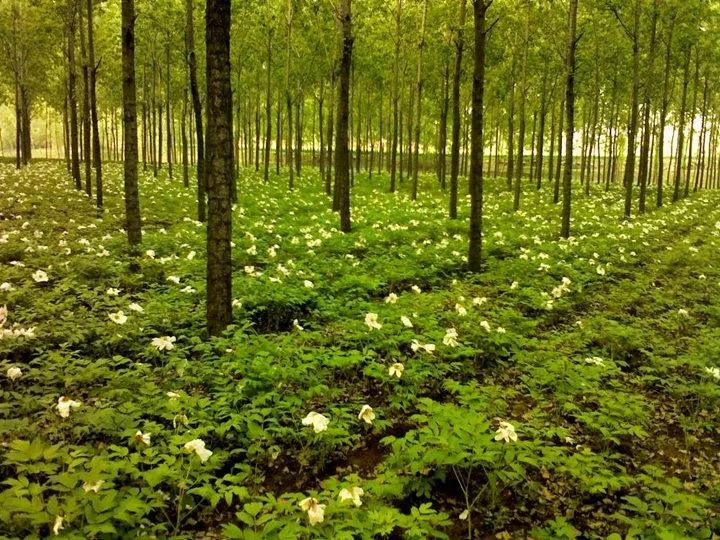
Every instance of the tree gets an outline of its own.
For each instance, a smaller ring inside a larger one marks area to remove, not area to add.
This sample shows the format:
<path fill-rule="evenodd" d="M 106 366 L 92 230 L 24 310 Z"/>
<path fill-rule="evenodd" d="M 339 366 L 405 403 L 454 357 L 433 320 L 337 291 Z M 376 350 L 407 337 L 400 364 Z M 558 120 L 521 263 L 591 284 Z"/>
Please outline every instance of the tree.
<path fill-rule="evenodd" d="M 338 195 L 340 218 L 340 230 L 348 233 L 351 229 L 350 202 L 350 170 L 348 136 L 350 83 L 350 73 L 352 61 L 353 38 L 351 20 L 351 0 L 339 0 L 336 14 L 339 30 L 340 42 L 339 85 L 337 103 L 337 119 L 335 147 L 335 188 Z"/>
<path fill-rule="evenodd" d="M 469 188 L 471 200 L 469 234 L 468 268 L 473 272 L 479 272 L 481 268 L 482 256 L 483 174 L 483 128 L 485 71 L 486 41 L 486 13 L 493 0 L 473 0 L 474 14 L 474 33 L 475 37 L 474 52 L 474 65 L 472 95 L 471 134 L 471 146 Z"/>
<path fill-rule="evenodd" d="M 206 31 L 207 139 L 207 192 L 208 196 L 207 251 L 207 324 L 210 335 L 219 335 L 232 322 L 231 289 L 232 266 L 231 255 L 231 187 L 234 180 L 232 105 L 230 58 L 230 16 L 231 0 L 206 0 Z"/>
<path fill-rule="evenodd" d="M 185 7 L 186 21 L 185 34 L 188 66 L 190 79 L 190 87 L 195 123 L 197 143 L 197 200 L 198 220 L 204 222 L 206 218 L 206 208 L 205 199 L 206 195 L 205 148 L 203 133 L 203 125 L 202 110 L 197 79 L 196 55 L 195 50 L 194 31 L 193 8 L 193 0 L 186 0 Z"/>
<path fill-rule="evenodd" d="M 141 220 L 138 189 L 137 170 L 138 155 L 137 136 L 136 88 L 135 81 L 135 13 L 134 0 L 122 0 L 122 83 L 125 156 L 124 157 L 124 185 L 126 220 L 126 226 L 130 247 L 137 246 L 141 241 Z"/>
<path fill-rule="evenodd" d="M 103 208 L 103 193 L 102 170 L 100 141 L 97 102 L 97 94 L 96 87 L 98 66 L 95 62 L 94 27 L 93 20 L 93 0 L 87 0 L 88 37 L 89 85 L 89 91 L 90 109 L 92 132 L 92 152 L 93 166 L 95 170 L 96 180 L 96 204 L 99 209 Z M 134 142 L 135 148 L 135 162 L 137 162 L 137 129 L 135 112 L 132 113 L 135 120 Z M 135 92 L 134 73 L 134 55 L 133 58 L 133 93 Z"/>
<path fill-rule="evenodd" d="M 577 43 L 576 34 L 578 0 L 570 0 L 568 31 L 566 50 L 566 69 L 565 110 L 566 122 L 565 147 L 563 178 L 563 184 L 561 237 L 566 238 L 570 236 L 571 196 L 573 157 L 574 123 L 575 103 L 575 56 Z"/>
<path fill-rule="evenodd" d="M 458 25 L 456 33 L 455 44 L 455 54 L 452 87 L 452 109 L 453 125 L 451 133 L 451 160 L 450 183 L 450 203 L 449 216 L 452 220 L 457 218 L 458 179 L 460 162 L 460 124 L 461 120 L 460 115 L 460 91 L 462 72 L 462 61 L 464 45 L 464 29 L 466 17 L 466 0 L 460 0 L 459 7 Z"/>

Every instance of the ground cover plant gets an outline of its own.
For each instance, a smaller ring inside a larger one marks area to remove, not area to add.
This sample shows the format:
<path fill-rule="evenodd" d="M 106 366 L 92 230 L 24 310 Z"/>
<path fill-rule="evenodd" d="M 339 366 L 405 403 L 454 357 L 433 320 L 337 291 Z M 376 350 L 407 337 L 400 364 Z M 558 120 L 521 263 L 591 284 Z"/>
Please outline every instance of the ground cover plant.
<path fill-rule="evenodd" d="M 718 82 L 720 2 L 710 0 L 0 0 L 0 538 L 14 539 L 497 539 L 720 539 L 720 153 Z"/>
<path fill-rule="evenodd" d="M 2 193 L 9 193 L 0 222 L 2 337 L 0 341 L 1 525 L 6 537 L 131 537 L 322 538 L 457 538 L 479 533 L 534 538 L 708 538 L 720 523 L 718 323 L 720 212 L 717 194 L 709 191 L 628 223 L 608 218 L 623 201 L 618 189 L 576 202 L 575 236 L 558 241 L 547 191 L 526 194 L 533 202 L 518 215 L 500 180 L 490 184 L 486 218 L 488 269 L 479 276 L 465 273 L 464 237 L 454 221 L 446 220 L 438 191 L 413 204 L 405 193 L 387 194 L 381 188 L 385 178 L 357 178 L 353 233 L 339 233 L 318 178 L 309 176 L 290 198 L 279 183 L 262 185 L 252 170 L 241 173 L 239 188 L 256 194 L 234 207 L 234 323 L 223 336 L 209 340 L 204 332 L 204 227 L 188 217 L 195 198 L 163 176 L 143 175 L 144 251 L 139 258 L 130 257 L 122 228 L 121 168 L 107 168 L 106 211 L 100 218 L 91 202 L 70 188 L 60 163 L 39 163 L 18 171 L 4 164 L 0 176 Z"/>

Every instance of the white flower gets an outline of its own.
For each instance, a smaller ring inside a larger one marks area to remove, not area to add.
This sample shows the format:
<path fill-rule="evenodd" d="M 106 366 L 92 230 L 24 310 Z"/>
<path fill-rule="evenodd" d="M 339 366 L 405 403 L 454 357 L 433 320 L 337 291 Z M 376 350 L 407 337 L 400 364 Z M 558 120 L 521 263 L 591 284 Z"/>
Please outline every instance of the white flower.
<path fill-rule="evenodd" d="M 205 448 L 205 442 L 201 439 L 195 439 L 188 442 L 184 445 L 184 450 L 194 451 L 203 463 L 209 459 L 213 452 Z"/>
<path fill-rule="evenodd" d="M 687 318 L 689 317 L 689 312 L 685 309 L 682 308 L 677 311 L 678 315 L 682 317 Z"/>
<path fill-rule="evenodd" d="M 151 433 L 148 432 L 144 433 L 140 430 L 139 430 L 135 433 L 134 437 L 135 441 L 139 443 L 142 443 L 149 446 L 151 442 Z"/>
<path fill-rule="evenodd" d="M 324 518 L 324 513 L 326 506 L 325 504 L 319 504 L 318 500 L 313 497 L 309 497 L 299 502 L 299 507 L 308 514 L 308 518 L 311 525 L 323 522 Z"/>
<path fill-rule="evenodd" d="M 318 433 L 327 430 L 329 419 L 323 415 L 316 412 L 312 411 L 302 420 L 302 424 L 307 426 L 312 425 L 315 433 Z"/>
<path fill-rule="evenodd" d="M 511 441 L 516 442 L 518 438 L 513 425 L 507 422 L 502 421 L 499 423 L 499 427 L 496 431 L 495 440 L 499 441 L 503 440 L 508 443 Z"/>
<path fill-rule="evenodd" d="M 376 416 L 373 410 L 369 405 L 365 404 L 362 408 L 357 418 L 363 420 L 368 424 L 372 424 L 372 423 Z"/>
<path fill-rule="evenodd" d="M 0 307 L 0 327 L 3 326 L 7 319 L 8 311 L 6 304 L 5 306 Z"/>
<path fill-rule="evenodd" d="M 187 260 L 193 260 L 195 257 L 196 256 L 196 252 L 194 251 L 190 251 L 186 257 Z"/>
<path fill-rule="evenodd" d="M 605 269 L 602 265 L 598 265 L 596 268 L 596 270 L 597 274 L 601 275 L 605 275 L 606 274 L 606 270 Z"/>
<path fill-rule="evenodd" d="M 54 534 L 57 535 L 59 534 L 60 530 L 64 529 L 63 523 L 64 519 L 64 517 L 57 515 L 52 529 Z"/>
<path fill-rule="evenodd" d="M 720 380 L 720 368 L 716 367 L 705 367 L 705 371 L 710 375 L 714 377 L 715 379 Z"/>
<path fill-rule="evenodd" d="M 417 285 L 413 285 L 411 288 L 412 291 L 417 294 L 419 294 L 423 291 Z"/>
<path fill-rule="evenodd" d="M 398 298 L 398 296 L 394 293 L 390 293 L 385 299 L 385 303 L 394 304 L 397 302 Z"/>
<path fill-rule="evenodd" d="M 144 312 L 144 308 L 143 307 L 136 303 L 132 303 L 127 307 L 131 310 L 139 313 L 143 313 Z"/>
<path fill-rule="evenodd" d="M 391 376 L 395 376 L 400 379 L 402 375 L 404 370 L 404 366 L 402 363 L 396 362 L 391 365 L 388 370 L 389 375 Z"/>
<path fill-rule="evenodd" d="M 14 290 L 14 288 L 12 284 L 8 282 L 2 282 L 4 283 L 0 284 L 0 291 L 7 292 Z"/>
<path fill-rule="evenodd" d="M 111 321 L 119 325 L 125 324 L 127 321 L 127 317 L 121 309 L 120 311 L 119 311 L 115 313 L 109 313 L 109 317 Z"/>
<path fill-rule="evenodd" d="M 465 307 L 458 303 L 455 304 L 455 309 L 460 316 L 464 316 L 467 315 L 467 310 Z"/>
<path fill-rule="evenodd" d="M 506 329 L 503 327 L 498 326 L 496 329 L 496 332 L 502 334 L 506 333 Z"/>
<path fill-rule="evenodd" d="M 378 323 L 378 314 L 370 312 L 365 315 L 365 324 L 371 329 L 376 329 L 378 330 L 382 328 L 382 324 Z"/>
<path fill-rule="evenodd" d="M 6 374 L 8 378 L 12 381 L 16 380 L 22 376 L 22 371 L 20 368 L 16 367 L 12 367 L 7 370 Z"/>
<path fill-rule="evenodd" d="M 411 349 L 415 352 L 422 350 L 428 353 L 432 354 L 436 349 L 435 344 L 425 344 L 421 343 L 417 340 L 413 339 L 411 343 Z"/>
<path fill-rule="evenodd" d="M 68 418 L 70 414 L 71 408 L 79 408 L 82 404 L 81 402 L 73 400 L 65 396 L 61 396 L 58 400 L 57 406 L 56 407 L 60 416 L 63 418 Z"/>
<path fill-rule="evenodd" d="M 519 283 L 517 281 L 513 281 L 510 287 L 511 290 L 517 289 L 519 287 Z"/>
<path fill-rule="evenodd" d="M 168 281 L 178 284 L 180 283 L 180 278 L 177 276 L 169 276 L 165 279 Z"/>
<path fill-rule="evenodd" d="M 304 286 L 307 288 L 312 288 L 314 287 L 314 283 L 312 281 L 308 280 L 304 280 Z"/>
<path fill-rule="evenodd" d="M 146 256 L 152 259 L 154 259 L 156 255 L 155 251 L 151 249 L 148 249 L 146 252 Z"/>
<path fill-rule="evenodd" d="M 93 482 L 84 482 L 82 486 L 85 493 L 92 491 L 96 493 L 98 492 L 104 483 L 104 480 L 97 480 Z"/>
<path fill-rule="evenodd" d="M 168 391 L 167 393 L 166 391 L 166 396 L 172 400 L 180 397 L 180 394 L 177 393 L 172 391 Z"/>
<path fill-rule="evenodd" d="M 469 511 L 470 510 L 466 509 L 458 516 L 460 520 L 467 520 L 467 519 L 469 516 Z"/>
<path fill-rule="evenodd" d="M 413 328 L 413 324 L 411 320 L 406 316 L 402 315 L 400 318 L 403 325 L 408 328 Z"/>
<path fill-rule="evenodd" d="M 604 361 L 602 358 L 598 357 L 587 357 L 589 358 L 585 358 L 585 363 L 599 366 L 603 366 L 604 365 Z"/>
<path fill-rule="evenodd" d="M 458 345 L 457 338 L 458 336 L 456 328 L 448 328 L 444 337 L 443 338 L 443 344 L 450 347 L 457 347 Z"/>
<path fill-rule="evenodd" d="M 49 280 L 48 275 L 45 271 L 41 270 L 38 270 L 32 274 L 32 277 L 35 282 L 39 283 L 43 282 L 47 282 Z"/>
<path fill-rule="evenodd" d="M 106 294 L 109 296 L 117 296 L 121 293 L 120 289 L 116 288 L 109 288 L 106 290 Z"/>
<path fill-rule="evenodd" d="M 344 487 L 339 493 L 338 497 L 340 501 L 352 500 L 353 504 L 357 507 L 361 507 L 362 502 L 360 497 L 364 494 L 364 490 L 362 488 L 355 486 L 348 489 Z"/>
<path fill-rule="evenodd" d="M 298 319 L 294 319 L 293 322 L 293 327 L 299 331 L 303 331 L 304 329 L 304 327 L 300 325 Z"/>
<path fill-rule="evenodd" d="M 485 297 L 474 297 L 472 303 L 476 306 L 480 306 L 487 302 L 487 298 Z"/>
<path fill-rule="evenodd" d="M 159 351 L 166 350 L 172 350 L 174 347 L 174 343 L 176 340 L 176 336 L 163 336 L 161 337 L 157 337 L 152 339 L 151 345 Z"/>
<path fill-rule="evenodd" d="M 239 308 L 241 308 L 243 304 L 242 305 L 242 301 L 238 299 L 233 299 L 232 302 L 232 307 Z"/>
<path fill-rule="evenodd" d="M 480 324 L 480 326 L 488 332 L 492 331 L 491 330 L 491 327 L 489 323 L 485 320 L 483 320 Z"/>

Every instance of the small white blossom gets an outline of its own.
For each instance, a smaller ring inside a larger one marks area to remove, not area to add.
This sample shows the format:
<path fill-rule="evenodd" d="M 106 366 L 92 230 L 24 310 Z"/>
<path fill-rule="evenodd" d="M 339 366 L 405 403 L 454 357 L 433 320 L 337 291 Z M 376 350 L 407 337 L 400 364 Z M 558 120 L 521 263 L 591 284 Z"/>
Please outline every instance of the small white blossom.
<path fill-rule="evenodd" d="M 361 409 L 360 414 L 359 412 L 358 418 L 364 421 L 368 424 L 372 424 L 376 416 L 373 410 L 369 405 L 365 404 Z"/>
<path fill-rule="evenodd" d="M 313 429 L 315 433 L 319 433 L 326 430 L 329 423 L 329 419 L 323 415 L 314 411 L 312 411 L 302 420 L 302 424 L 307 426 L 312 425 Z"/>
<path fill-rule="evenodd" d="M 184 449 L 190 451 L 195 452 L 200 459 L 202 463 L 206 462 L 213 453 L 213 452 L 205 448 L 205 442 L 201 439 L 195 439 L 188 442 L 184 445 Z"/>

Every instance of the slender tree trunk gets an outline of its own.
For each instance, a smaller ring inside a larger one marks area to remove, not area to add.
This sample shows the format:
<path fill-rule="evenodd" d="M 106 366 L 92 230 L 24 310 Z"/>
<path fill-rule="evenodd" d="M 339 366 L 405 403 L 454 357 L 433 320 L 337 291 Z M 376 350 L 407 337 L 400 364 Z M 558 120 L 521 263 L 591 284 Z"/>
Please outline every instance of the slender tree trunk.
<path fill-rule="evenodd" d="M 561 238 L 569 238 L 570 234 L 571 210 L 572 171 L 573 161 L 574 117 L 575 92 L 574 88 L 575 70 L 576 32 L 578 0 L 570 0 L 568 32 L 566 51 L 566 87 L 565 96 L 566 118 L 565 149 L 563 179 L 563 196 L 561 232 Z"/>
<path fill-rule="evenodd" d="M 205 166 L 205 146 L 203 134 L 203 127 L 202 112 L 198 86 L 194 36 L 193 9 L 193 0 L 186 0 L 186 27 L 185 32 L 186 46 L 188 53 L 188 66 L 190 78 L 190 85 L 196 132 L 197 146 L 197 210 L 198 220 L 202 222 L 206 221 L 206 204 L 205 199 L 206 195 Z"/>
<path fill-rule="evenodd" d="M 290 190 L 294 190 L 294 180 L 293 145 L 293 124 L 292 97 L 290 85 L 291 69 L 291 49 L 292 27 L 294 14 L 292 0 L 288 0 L 287 6 L 287 42 L 285 90 L 285 99 L 287 119 L 286 138 L 286 162 L 289 174 L 289 182 L 288 186 Z"/>
<path fill-rule="evenodd" d="M 647 66 L 646 81 L 644 93 L 643 114 L 643 137 L 641 147 L 641 153 L 639 167 L 639 181 L 640 185 L 639 208 L 639 213 L 644 213 L 646 208 L 646 197 L 648 180 L 650 165 L 649 157 L 651 128 L 650 119 L 651 97 L 651 86 L 650 82 L 654 69 L 654 61 L 656 45 L 656 35 L 659 0 L 655 0 L 653 7 L 649 51 L 647 59 Z"/>
<path fill-rule="evenodd" d="M 230 60 L 230 0 L 206 0 L 206 34 L 207 128 L 207 182 L 208 204 L 207 247 L 207 324 L 210 335 L 219 335 L 232 322 L 231 287 L 232 270 L 231 251 L 231 186 L 233 182 L 233 147 L 232 98 Z"/>
<path fill-rule="evenodd" d="M 695 73 L 693 87 L 693 92 L 692 105 L 690 111 L 689 133 L 688 142 L 688 152 L 686 169 L 685 174 L 685 184 L 683 194 L 685 198 L 689 196 L 689 192 L 690 180 L 693 162 L 692 158 L 693 154 L 694 126 L 694 120 L 697 108 L 697 100 L 700 72 L 700 61 L 699 48 L 696 48 Z"/>
<path fill-rule="evenodd" d="M 411 196 L 412 200 L 416 200 L 418 188 L 419 157 L 420 139 L 422 123 L 422 109 L 423 75 L 423 53 L 425 46 L 425 34 L 427 14 L 428 0 L 424 0 L 422 22 L 420 36 L 420 40 L 418 44 L 418 54 L 416 78 L 416 85 L 417 105 L 415 123 L 415 136 L 414 144 L 415 144 L 412 168 L 412 183 Z"/>
<path fill-rule="evenodd" d="M 350 170 L 348 139 L 349 97 L 350 91 L 350 74 L 352 58 L 353 39 L 351 21 L 351 0 L 339 0 L 338 9 L 336 15 L 341 33 L 340 45 L 341 49 L 339 67 L 339 86 L 337 110 L 337 130 L 335 148 L 335 181 L 339 204 L 340 218 L 340 231 L 347 232 L 351 231 L 350 199 Z"/>
<path fill-rule="evenodd" d="M 514 211 L 518 211 L 520 207 L 522 177 L 524 165 L 524 153 L 526 120 L 525 107 L 527 91 L 527 63 L 529 43 L 530 23 L 530 13 L 531 5 L 529 0 L 526 0 L 526 10 L 525 33 L 523 44 L 523 51 L 521 69 L 521 84 L 522 94 L 520 102 L 520 118 L 517 163 L 515 174 L 515 178 L 513 207 Z"/>
<path fill-rule="evenodd" d="M 100 137 L 99 133 L 96 84 L 99 65 L 95 61 L 94 32 L 94 19 L 93 0 L 88 0 L 87 4 L 88 16 L 88 50 L 90 66 L 89 76 L 90 92 L 90 106 L 92 134 L 93 166 L 95 170 L 96 192 L 96 205 L 98 209 L 102 209 L 104 202 L 104 194 L 102 170 Z M 135 115 L 134 120 L 134 133 L 135 141 L 134 145 L 135 157 L 135 167 L 137 170 L 137 120 Z M 134 58 L 133 61 L 133 90 L 135 89 L 134 70 Z M 136 106 L 133 104 L 133 111 L 136 111 Z M 127 152 L 127 143 L 125 147 Z"/>
<path fill-rule="evenodd" d="M 639 111 L 639 91 L 640 81 L 639 66 L 640 58 L 639 43 L 641 0 L 636 0 L 634 7 L 634 21 L 632 37 L 632 83 L 631 100 L 630 121 L 628 127 L 628 135 L 627 152 L 624 176 L 625 196 L 624 219 L 630 219 L 632 210 L 632 194 L 635 174 L 636 141 Z"/>
<path fill-rule="evenodd" d="M 166 97 L 165 101 L 166 107 L 165 111 L 166 121 L 166 138 L 168 173 L 170 179 L 173 179 L 173 158 L 172 154 L 173 142 L 172 122 L 170 104 L 171 95 L 170 94 L 171 89 L 170 84 L 170 48 L 169 43 L 170 37 L 168 33 L 165 50 L 166 54 Z"/>
<path fill-rule="evenodd" d="M 393 127 L 391 147 L 390 180 L 390 192 L 394 193 L 396 189 L 396 183 L 398 148 L 398 142 L 400 130 L 399 123 L 400 76 L 400 62 L 401 32 L 402 0 L 397 0 L 397 6 L 395 18 L 396 20 L 394 65 L 392 89 Z M 465 2 L 465 0 L 460 1 Z"/>
<path fill-rule="evenodd" d="M 474 64 L 471 125 L 472 127 L 469 183 L 470 199 L 470 211 L 468 269 L 472 272 L 480 272 L 482 262 L 482 230 L 483 208 L 483 143 L 485 56 L 486 34 L 486 12 L 492 1 L 480 0 L 473 0 L 474 14 L 474 33 L 475 37 L 474 52 Z"/>
<path fill-rule="evenodd" d="M 83 10 L 81 5 L 78 11 L 79 17 L 79 23 L 80 45 L 82 65 L 83 92 L 82 101 L 82 134 L 83 138 L 82 159 L 84 163 L 85 182 L 85 191 L 88 196 L 92 196 L 92 179 L 91 170 L 92 162 L 91 157 L 92 151 L 91 147 L 90 116 L 89 77 L 89 70 L 83 16 Z"/>
<path fill-rule="evenodd" d="M 137 170 L 138 159 L 137 136 L 136 88 L 135 81 L 135 15 L 134 0 L 122 0 L 122 70 L 123 114 L 125 145 L 124 168 L 124 182 L 126 225 L 130 247 L 137 246 L 141 241 L 141 220 L 138 189 Z"/>
<path fill-rule="evenodd" d="M 68 97 L 70 109 L 70 129 L 71 151 L 71 169 L 72 176 L 75 181 L 75 186 L 78 190 L 82 189 L 79 159 L 78 120 L 76 89 L 75 37 L 77 10 L 77 0 L 68 0 L 68 52 L 69 74 Z"/>
<path fill-rule="evenodd" d="M 685 53 L 683 83 L 680 112 L 678 126 L 678 134 L 676 168 L 675 172 L 674 187 L 672 201 L 675 202 L 680 198 L 680 187 L 682 171 L 682 161 L 685 131 L 684 130 L 686 119 L 687 93 L 689 82 L 689 70 L 691 54 L 690 47 L 688 47 Z"/>
<path fill-rule="evenodd" d="M 451 148 L 450 190 L 449 209 L 449 219 L 457 219 L 458 191 L 458 181 L 460 161 L 460 152 L 461 114 L 460 91 L 462 72 L 462 59 L 464 47 L 464 30 L 466 19 L 466 0 L 459 0 L 459 8 L 457 33 L 455 39 L 455 54 L 452 84 L 452 115 Z"/>

